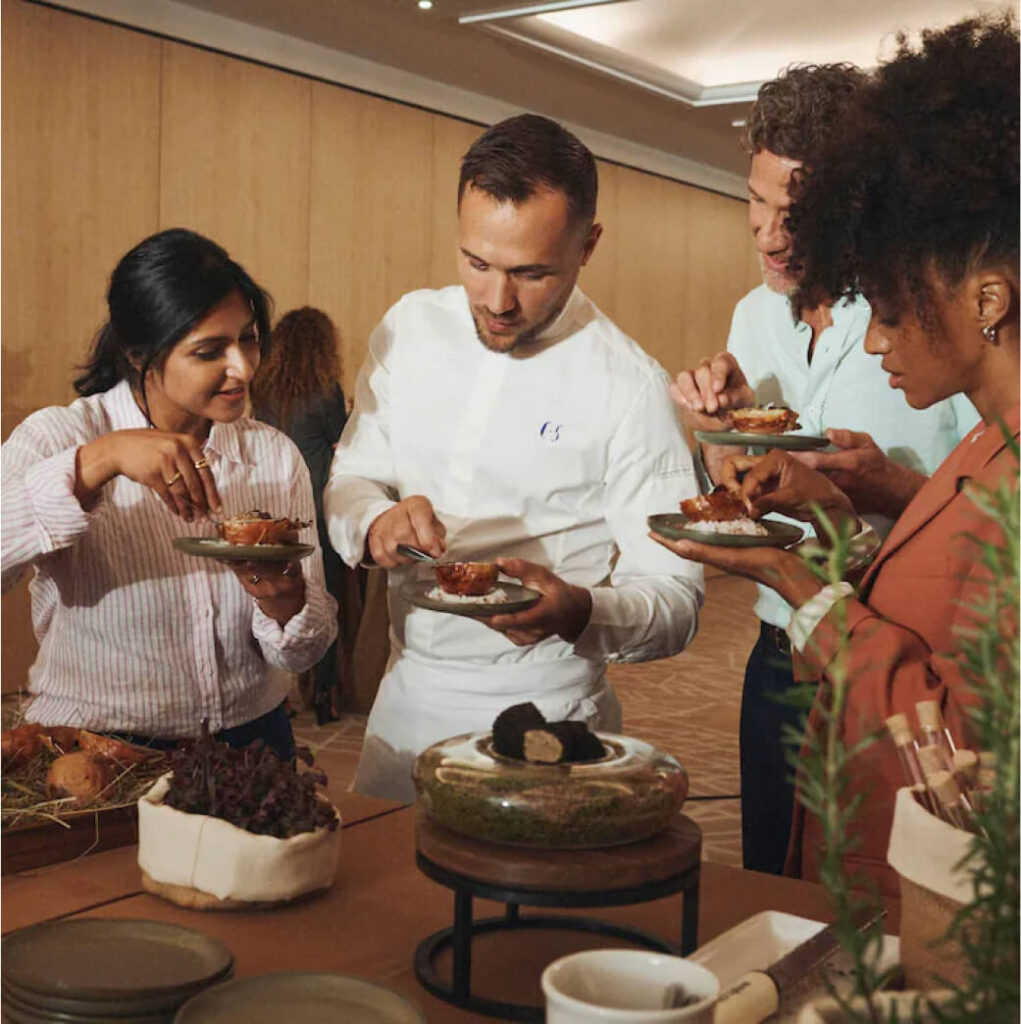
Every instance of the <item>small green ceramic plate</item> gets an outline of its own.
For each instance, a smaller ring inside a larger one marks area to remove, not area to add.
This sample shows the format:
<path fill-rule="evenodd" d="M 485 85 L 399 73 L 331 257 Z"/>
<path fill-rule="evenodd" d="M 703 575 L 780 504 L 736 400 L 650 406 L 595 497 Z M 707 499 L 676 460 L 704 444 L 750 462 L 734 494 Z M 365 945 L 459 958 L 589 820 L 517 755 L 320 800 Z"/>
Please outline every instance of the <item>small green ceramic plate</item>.
<path fill-rule="evenodd" d="M 173 539 L 173 546 L 179 550 L 195 556 L 235 561 L 287 562 L 304 558 L 315 552 L 315 547 L 309 544 L 255 545 L 235 545 L 218 538 L 198 537 L 179 537 Z"/>
<path fill-rule="evenodd" d="M 788 523 L 767 519 L 759 520 L 768 531 L 767 535 L 736 534 L 700 531 L 688 528 L 689 520 L 682 512 L 649 515 L 647 522 L 652 531 L 670 540 L 687 540 L 717 546 L 746 548 L 757 547 L 788 547 L 802 539 L 804 532 L 801 528 Z"/>
<path fill-rule="evenodd" d="M 797 451 L 812 450 L 827 447 L 830 443 L 829 439 L 821 436 L 789 433 L 785 434 L 762 434 L 734 431 L 707 431 L 695 430 L 694 435 L 697 440 L 706 444 L 729 445 L 767 449 L 779 449 Z"/>
<path fill-rule="evenodd" d="M 438 588 L 436 582 L 430 578 L 410 583 L 401 588 L 401 594 L 412 605 L 429 610 L 476 618 L 488 617 L 501 614 L 509 614 L 525 610 L 539 601 L 542 594 L 519 585 L 500 581 L 496 586 L 507 594 L 507 600 L 499 602 L 469 601 L 449 601 L 429 596 L 432 591 Z"/>
<path fill-rule="evenodd" d="M 322 973 L 276 973 L 243 978 L 218 985 L 189 1000 L 174 1018 L 175 1024 L 323 1024 L 327 1022 L 357 1022 L 361 1024 L 426 1024 L 426 1018 L 416 1005 L 390 989 L 354 976 Z"/>

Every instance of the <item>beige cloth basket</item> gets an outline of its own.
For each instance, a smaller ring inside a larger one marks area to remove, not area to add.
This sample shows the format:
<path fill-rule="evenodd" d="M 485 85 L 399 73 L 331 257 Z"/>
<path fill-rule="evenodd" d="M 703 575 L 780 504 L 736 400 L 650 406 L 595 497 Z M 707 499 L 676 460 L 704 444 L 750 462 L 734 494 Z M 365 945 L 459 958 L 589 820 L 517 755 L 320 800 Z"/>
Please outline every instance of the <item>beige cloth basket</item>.
<path fill-rule="evenodd" d="M 912 989 L 929 989 L 960 985 L 965 978 L 967 966 L 959 942 L 946 940 L 945 936 L 954 917 L 973 897 L 971 871 L 958 868 L 974 837 L 971 833 L 954 828 L 918 804 L 908 787 L 898 791 L 888 852 L 888 862 L 899 873 L 901 893 L 900 951 L 906 986 Z"/>
<path fill-rule="evenodd" d="M 296 901 L 329 888 L 337 876 L 341 830 L 339 826 L 334 830 L 323 828 L 286 839 L 250 833 L 220 819 L 176 810 L 163 804 L 170 780 L 169 774 L 162 777 L 139 801 L 139 862 L 144 889 L 190 909 L 238 909 L 263 907 Z"/>

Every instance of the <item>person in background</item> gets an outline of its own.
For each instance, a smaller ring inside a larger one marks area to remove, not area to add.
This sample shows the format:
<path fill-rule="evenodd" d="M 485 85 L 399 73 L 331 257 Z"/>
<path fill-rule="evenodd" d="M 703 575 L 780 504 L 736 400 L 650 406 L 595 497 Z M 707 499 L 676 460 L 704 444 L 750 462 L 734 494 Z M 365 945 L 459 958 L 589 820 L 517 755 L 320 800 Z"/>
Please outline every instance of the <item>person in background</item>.
<path fill-rule="evenodd" d="M 834 450 L 799 454 L 800 460 L 826 474 L 849 498 L 881 538 L 927 478 L 977 420 L 976 410 L 962 394 L 936 403 L 924 410 L 912 409 L 899 391 L 888 390 L 880 364 L 862 348 L 872 311 L 857 292 L 795 312 L 789 301 L 799 282 L 791 261 L 791 239 L 787 226 L 791 181 L 818 161 L 818 150 L 845 117 L 867 77 L 852 65 L 795 66 L 762 87 L 748 117 L 749 179 L 749 221 L 764 280 L 736 306 L 725 351 L 678 375 L 672 390 L 689 430 L 727 430 L 730 409 L 772 402 L 795 409 L 804 433 L 827 436 Z M 761 585 L 755 608 L 761 632 L 746 665 L 740 721 L 741 794 L 743 862 L 748 869 L 780 874 L 784 864 L 794 799 L 794 784 L 783 733 L 800 727 L 801 713 L 794 704 L 777 700 L 793 686 L 792 652 L 785 629 L 793 611 L 776 591 Z M 712 482 L 719 483 L 722 460 L 736 450 L 731 446 L 703 445 L 700 453 Z M 879 540 L 867 534 L 862 542 Z"/>
<path fill-rule="evenodd" d="M 269 354 L 262 362 L 251 387 L 254 416 L 279 428 L 294 441 L 309 468 L 327 591 L 340 603 L 345 566 L 328 542 L 322 500 L 334 449 L 348 417 L 340 379 L 337 330 L 326 312 L 310 307 L 303 307 L 284 314 L 273 330 Z M 318 725 L 339 719 L 338 637 L 312 671 L 312 700 Z"/>
<path fill-rule="evenodd" d="M 17 427 L 2 448 L 2 574 L 4 591 L 32 568 L 32 615 L 40 650 L 29 675 L 26 720 L 47 725 L 73 725 L 159 747 L 200 734 L 203 719 L 218 738 L 238 747 L 260 738 L 288 760 L 295 755 L 290 723 L 281 705 L 286 693 L 267 668 L 299 673 L 317 662 L 336 636 L 336 607 L 324 587 L 319 551 L 303 562 L 226 563 L 183 553 L 173 546 L 174 538 L 213 533 L 207 515 L 226 516 L 254 509 L 311 522 L 315 511 L 307 469 L 292 441 L 274 428 L 244 417 L 250 384 L 269 341 L 268 299 L 243 268 L 215 243 L 190 231 L 173 228 L 144 239 L 117 263 L 108 290 L 109 319 L 97 336 L 71 406 L 40 409 Z"/>
<path fill-rule="evenodd" d="M 797 610 L 786 629 L 799 658 L 799 676 L 822 680 L 842 648 L 847 688 L 841 726 L 846 748 L 853 749 L 895 713 L 913 715 L 916 701 L 937 700 L 958 743 L 972 744 L 970 709 L 980 697 L 962 676 L 958 646 L 995 585 L 981 561 L 979 545 L 1007 544 L 1000 525 L 974 501 L 975 490 L 1018 484 L 1019 355 L 1018 34 L 1012 17 L 972 19 L 924 35 L 917 49 L 901 39 L 897 56 L 880 68 L 846 111 L 798 191 L 791 213 L 793 257 L 804 270 L 796 306 L 863 294 L 874 310 L 864 346 L 885 380 L 855 395 L 863 406 L 894 392 L 916 410 L 929 410 L 963 392 L 982 419 L 919 489 L 893 527 L 857 592 L 846 582 L 824 586 L 796 553 L 760 548 L 743 551 L 661 541 L 681 555 L 766 583 Z M 892 744 L 877 741 L 856 754 L 848 770 L 848 800 L 862 800 L 854 824 L 858 842 L 847 864 L 896 897 L 898 881 L 886 861 L 895 792 L 904 783 Z M 737 455 L 722 474 L 760 512 L 779 510 L 803 519 L 819 504 L 838 518 L 856 518 L 851 500 L 826 476 L 784 452 L 774 451 L 760 459 Z M 822 825 L 798 806 L 787 872 L 817 879 Z"/>
<path fill-rule="evenodd" d="M 462 160 L 458 192 L 458 286 L 408 293 L 389 310 L 370 338 L 351 417 L 338 446 L 325 499 L 330 539 L 349 566 L 370 558 L 388 573 L 393 648 L 370 718 L 355 788 L 394 799 L 414 799 L 411 770 L 420 750 L 453 734 L 490 729 L 496 715 L 510 705 L 532 700 L 550 720 L 575 719 L 612 732 L 620 729 L 620 705 L 606 679 L 605 663 L 666 657 L 682 650 L 695 634 L 703 590 L 701 569 L 674 560 L 647 537 L 647 514 L 672 510 L 697 491 L 692 462 L 669 397 L 667 374 L 575 287 L 602 231 L 596 222 L 597 172 L 594 157 L 577 138 L 547 118 L 526 114 L 498 123 L 476 140 Z M 402 542 L 437 556 L 495 561 L 506 574 L 542 595 L 529 610 L 478 620 L 413 607 L 402 593 L 410 560 L 396 551 Z"/>

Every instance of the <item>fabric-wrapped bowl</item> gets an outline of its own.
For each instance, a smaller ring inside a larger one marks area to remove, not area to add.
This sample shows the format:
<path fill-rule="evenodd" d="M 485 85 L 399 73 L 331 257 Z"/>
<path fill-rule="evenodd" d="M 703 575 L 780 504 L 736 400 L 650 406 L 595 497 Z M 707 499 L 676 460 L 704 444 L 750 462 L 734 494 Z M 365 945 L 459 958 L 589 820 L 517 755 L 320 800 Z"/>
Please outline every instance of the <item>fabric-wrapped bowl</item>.
<path fill-rule="evenodd" d="M 238 909 L 287 903 L 327 889 L 335 882 L 340 846 L 340 814 L 330 805 L 339 823 L 335 830 L 324 827 L 285 839 L 252 833 L 221 819 L 205 815 L 187 813 L 163 804 L 172 776 L 167 773 L 138 802 L 139 849 L 138 858 L 144 889 L 182 906 L 198 909 Z"/>
<path fill-rule="evenodd" d="M 580 763 L 545 765 L 504 757 L 493 751 L 491 733 L 460 735 L 433 745 L 417 758 L 413 777 L 421 806 L 436 823 L 468 837 L 509 845 L 545 849 L 598 848 L 642 840 L 665 830 L 681 807 L 688 791 L 688 774 L 676 759 L 635 738 L 597 732 L 608 753 L 603 759 Z"/>

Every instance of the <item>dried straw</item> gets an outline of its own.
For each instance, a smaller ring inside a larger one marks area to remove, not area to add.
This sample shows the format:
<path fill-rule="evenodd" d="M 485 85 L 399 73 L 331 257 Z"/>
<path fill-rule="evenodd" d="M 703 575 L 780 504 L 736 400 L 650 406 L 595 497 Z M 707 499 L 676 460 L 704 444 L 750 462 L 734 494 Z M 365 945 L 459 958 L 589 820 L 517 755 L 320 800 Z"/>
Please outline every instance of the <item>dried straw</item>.
<path fill-rule="evenodd" d="M 0 830 L 6 831 L 47 821 L 69 828 L 71 819 L 109 809 L 134 806 L 138 800 L 168 768 L 167 758 L 161 754 L 142 764 L 123 766 L 116 777 L 95 799 L 85 806 L 72 797 L 53 799 L 46 795 L 46 780 L 49 768 L 59 752 L 42 751 L 27 763 L 14 769 L 8 769 L 0 780 L 2 799 L 0 803 Z"/>

